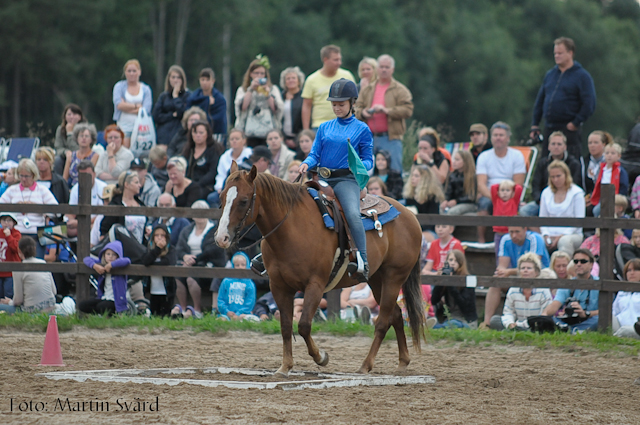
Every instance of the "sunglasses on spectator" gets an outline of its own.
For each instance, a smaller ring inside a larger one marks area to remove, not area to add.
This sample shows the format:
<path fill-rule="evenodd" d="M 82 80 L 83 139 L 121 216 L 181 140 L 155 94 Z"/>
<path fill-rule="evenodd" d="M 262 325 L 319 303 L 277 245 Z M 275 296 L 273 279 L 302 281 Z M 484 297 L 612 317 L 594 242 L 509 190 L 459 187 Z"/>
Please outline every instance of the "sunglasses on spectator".
<path fill-rule="evenodd" d="M 21 179 L 24 179 L 33 178 L 33 175 L 29 174 L 31 175 L 19 175 L 20 180 Z"/>
<path fill-rule="evenodd" d="M 574 264 L 585 264 L 590 262 L 589 260 L 585 259 L 573 259 Z"/>

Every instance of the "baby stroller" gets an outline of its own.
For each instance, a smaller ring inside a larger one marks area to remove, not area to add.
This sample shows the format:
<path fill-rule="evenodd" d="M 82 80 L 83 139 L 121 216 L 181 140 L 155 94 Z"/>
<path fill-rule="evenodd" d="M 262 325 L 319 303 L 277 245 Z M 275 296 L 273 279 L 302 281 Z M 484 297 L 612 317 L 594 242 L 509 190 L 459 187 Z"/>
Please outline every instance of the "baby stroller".
<path fill-rule="evenodd" d="M 105 246 L 109 243 L 115 241 L 120 241 L 123 247 L 123 255 L 131 260 L 131 264 L 141 264 L 142 257 L 147 253 L 148 248 L 142 244 L 138 242 L 124 226 L 120 224 L 114 224 L 110 229 L 108 233 L 102 241 L 91 249 L 91 254 L 97 257 Z M 144 297 L 144 294 L 142 281 L 145 277 L 135 276 L 129 276 L 127 296 L 128 298 L 132 297 L 138 314 L 142 314 L 148 317 L 151 315 L 150 305 L 150 301 Z"/>
<path fill-rule="evenodd" d="M 615 250 L 614 276 L 617 280 L 624 281 L 623 273 L 625 264 L 630 260 L 637 258 L 640 258 L 640 248 L 629 244 L 624 243 L 618 245 Z"/>

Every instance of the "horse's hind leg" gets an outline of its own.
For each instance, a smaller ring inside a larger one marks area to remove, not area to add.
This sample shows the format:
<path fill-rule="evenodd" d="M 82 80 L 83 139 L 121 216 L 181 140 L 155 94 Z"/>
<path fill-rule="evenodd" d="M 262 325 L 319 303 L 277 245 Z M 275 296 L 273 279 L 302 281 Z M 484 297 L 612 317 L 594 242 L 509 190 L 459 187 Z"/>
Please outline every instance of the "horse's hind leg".
<path fill-rule="evenodd" d="M 298 332 L 304 339 L 307 345 L 309 355 L 312 357 L 316 364 L 323 366 L 327 366 L 329 359 L 328 355 L 324 350 L 319 350 L 311 336 L 311 327 L 313 318 L 322 298 L 322 290 L 319 285 L 309 284 L 305 289 L 303 309 L 300 320 L 298 324 Z"/>
<path fill-rule="evenodd" d="M 407 368 L 410 362 L 410 357 L 407 344 L 403 321 L 402 314 L 400 307 L 396 304 L 393 314 L 392 321 L 392 325 L 394 328 L 396 335 L 399 352 L 399 363 L 397 368 L 396 373 L 404 372 Z"/>
<path fill-rule="evenodd" d="M 276 285 L 272 282 L 271 285 L 273 295 L 280 312 L 281 333 L 283 342 L 283 355 L 281 367 L 276 371 L 276 375 L 287 377 L 289 372 L 293 366 L 292 343 L 292 331 L 293 309 L 293 303 L 294 293 L 275 290 Z"/>

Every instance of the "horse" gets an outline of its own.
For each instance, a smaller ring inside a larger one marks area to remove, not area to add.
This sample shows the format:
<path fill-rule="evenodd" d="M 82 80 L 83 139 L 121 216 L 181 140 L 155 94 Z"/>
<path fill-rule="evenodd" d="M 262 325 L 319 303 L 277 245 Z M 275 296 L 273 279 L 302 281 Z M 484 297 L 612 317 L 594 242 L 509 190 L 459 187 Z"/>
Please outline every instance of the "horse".
<path fill-rule="evenodd" d="M 304 291 L 304 304 L 297 331 L 305 340 L 309 354 L 318 365 L 327 366 L 329 359 L 328 354 L 317 347 L 311 336 L 311 323 L 329 279 L 338 242 L 337 233 L 326 228 L 316 204 L 301 184 L 290 183 L 269 174 L 259 173 L 254 165 L 250 171 L 239 170 L 234 161 L 220 197 L 222 213 L 215 237 L 216 244 L 227 250 L 237 238 L 241 228 L 254 222 L 265 237 L 261 243 L 263 260 L 270 279 L 271 290 L 280 312 L 281 332 L 283 343 L 283 359 L 275 375 L 286 378 L 293 367 L 292 342 L 293 301 L 296 291 Z M 399 350 L 397 373 L 405 372 L 410 361 L 401 310 L 396 301 L 402 287 L 410 324 L 414 348 L 420 353 L 421 336 L 426 341 L 424 325 L 425 321 L 421 287 L 419 258 L 421 245 L 421 228 L 414 214 L 392 198 L 384 198 L 401 212 L 396 219 L 384 225 L 382 238 L 375 230 L 367 232 L 367 249 L 370 272 L 369 284 L 381 311 L 375 324 L 375 336 L 369 351 L 358 372 L 367 374 L 372 370 L 378 350 L 390 326 L 394 326 Z M 358 282 L 346 273 L 335 288 L 354 287 Z"/>

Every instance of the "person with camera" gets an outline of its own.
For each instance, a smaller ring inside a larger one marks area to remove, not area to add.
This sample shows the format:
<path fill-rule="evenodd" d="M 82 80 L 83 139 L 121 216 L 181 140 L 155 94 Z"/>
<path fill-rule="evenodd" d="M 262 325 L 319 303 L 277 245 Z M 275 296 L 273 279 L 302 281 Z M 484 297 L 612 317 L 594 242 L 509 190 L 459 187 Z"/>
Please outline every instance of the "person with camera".
<path fill-rule="evenodd" d="M 564 306 L 564 314 L 554 317 L 554 321 L 559 328 L 567 328 L 572 334 L 579 333 L 589 330 L 597 330 L 598 320 L 598 306 L 599 290 L 586 290 L 578 289 L 574 290 L 564 289 L 559 289 L 554 299 L 544 311 L 542 315 L 553 316 Z M 573 257 L 574 268 L 576 275 L 576 279 L 584 280 L 591 279 L 599 280 L 591 275 L 595 259 L 592 253 L 586 249 L 579 248 L 574 252 Z"/>
<path fill-rule="evenodd" d="M 412 116 L 414 106 L 412 100 L 412 95 L 408 88 L 393 78 L 393 74 L 395 70 L 395 59 L 386 53 L 378 57 L 378 79 L 373 83 L 363 88 L 356 105 L 356 117 L 367 123 L 371 130 L 374 140 L 374 151 L 385 150 L 389 152 L 391 156 L 390 168 L 397 171 L 402 172 L 402 161 L 403 147 L 402 140 L 406 129 L 405 120 Z"/>
<path fill-rule="evenodd" d="M 439 323 L 435 324 L 434 329 L 447 327 L 458 328 L 465 328 L 478 329 L 477 318 L 475 288 L 471 287 L 434 286 L 431 296 L 431 301 L 434 306 Z M 445 266 L 441 270 L 441 275 L 467 276 L 468 272 L 464 250 L 454 249 L 447 254 Z"/>
<path fill-rule="evenodd" d="M 272 84 L 269 73 L 270 63 L 266 56 L 258 55 L 250 64 L 244 76 L 242 85 L 238 88 L 234 102 L 236 118 L 235 128 L 243 130 L 247 138 L 247 146 L 253 148 L 259 145 L 266 145 L 266 138 L 269 131 L 273 129 L 281 129 L 284 106 L 278 86 Z"/>

